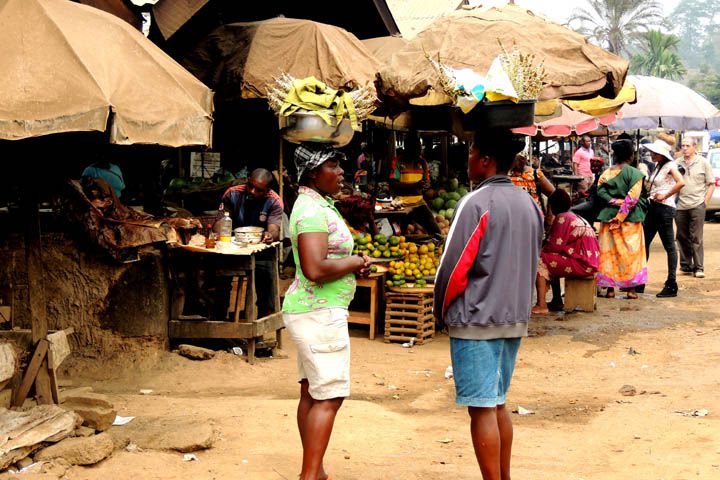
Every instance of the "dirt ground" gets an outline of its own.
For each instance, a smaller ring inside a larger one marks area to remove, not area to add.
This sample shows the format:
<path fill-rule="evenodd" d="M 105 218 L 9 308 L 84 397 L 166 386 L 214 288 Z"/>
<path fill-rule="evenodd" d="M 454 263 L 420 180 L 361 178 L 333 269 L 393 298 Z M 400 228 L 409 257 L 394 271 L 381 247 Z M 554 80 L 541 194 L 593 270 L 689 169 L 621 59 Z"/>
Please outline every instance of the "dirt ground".
<path fill-rule="evenodd" d="M 665 275 L 665 257 L 657 238 L 652 250 L 649 291 L 639 300 L 599 299 L 598 311 L 531 320 L 531 338 L 524 339 L 507 404 L 514 410 L 521 406 L 535 414 L 512 416 L 515 427 L 513 478 L 542 480 L 673 479 L 720 479 L 720 323 L 720 223 L 708 223 L 706 229 L 706 279 L 679 276 L 680 296 L 675 299 L 655 299 Z M 198 462 L 184 462 L 181 453 L 150 451 L 132 453 L 121 450 L 92 468 L 74 467 L 67 471 L 65 479 L 296 479 L 299 471 L 301 448 L 294 417 L 298 393 L 294 347 L 287 344 L 280 358 L 262 359 L 252 367 L 244 359 L 222 352 L 210 361 L 192 361 L 167 352 L 147 352 L 133 362 L 87 365 L 72 378 L 75 385 L 91 385 L 95 391 L 110 395 L 121 415 L 173 418 L 212 423 L 218 433 L 214 448 L 197 453 Z M 480 479 L 472 448 L 466 411 L 454 405 L 454 385 L 443 375 L 450 362 L 448 337 L 440 336 L 427 345 L 408 348 L 367 339 L 365 329 L 352 327 L 352 395 L 341 409 L 326 457 L 326 467 L 336 480 L 437 479 Z M 709 409 L 708 417 L 682 416 L 678 411 Z M 618 391 L 626 384 L 636 387 L 636 396 L 624 396 Z M 56 478 L 26 473 L 17 478 Z M 151 395 L 139 395 L 139 389 L 154 389 Z"/>

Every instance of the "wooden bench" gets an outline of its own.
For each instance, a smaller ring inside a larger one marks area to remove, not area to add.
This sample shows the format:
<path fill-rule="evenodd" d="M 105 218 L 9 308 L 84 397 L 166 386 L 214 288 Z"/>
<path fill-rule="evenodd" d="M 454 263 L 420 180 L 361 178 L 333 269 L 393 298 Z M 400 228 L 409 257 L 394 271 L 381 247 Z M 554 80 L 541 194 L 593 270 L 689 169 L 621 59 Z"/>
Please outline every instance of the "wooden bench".
<path fill-rule="evenodd" d="M 564 312 L 572 312 L 578 309 L 587 312 L 593 312 L 596 308 L 597 288 L 595 275 L 591 276 L 578 278 L 565 278 L 565 287 Z"/>

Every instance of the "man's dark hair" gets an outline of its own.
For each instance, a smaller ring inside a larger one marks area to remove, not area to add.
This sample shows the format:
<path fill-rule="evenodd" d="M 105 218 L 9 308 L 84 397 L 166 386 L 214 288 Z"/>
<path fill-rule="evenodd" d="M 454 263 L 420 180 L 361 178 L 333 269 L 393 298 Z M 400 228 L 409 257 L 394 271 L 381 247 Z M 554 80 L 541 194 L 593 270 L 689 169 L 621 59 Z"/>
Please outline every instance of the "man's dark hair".
<path fill-rule="evenodd" d="M 251 172 L 250 178 L 263 182 L 267 183 L 268 185 L 275 179 L 271 172 L 266 169 L 262 168 L 257 168 Z"/>
<path fill-rule="evenodd" d="M 568 193 L 564 189 L 558 188 L 548 197 L 548 203 L 552 213 L 556 215 L 567 212 L 571 206 L 571 199 Z"/>
<path fill-rule="evenodd" d="M 498 172 L 507 172 L 511 167 L 514 162 L 516 154 L 525 149 L 525 137 L 514 133 L 508 129 L 487 129 L 476 131 L 474 135 L 474 146 L 481 154 L 496 158 Z"/>
<path fill-rule="evenodd" d="M 626 139 L 615 140 L 611 145 L 616 162 L 624 163 L 630 161 L 632 158 L 634 150 L 632 140 Z"/>

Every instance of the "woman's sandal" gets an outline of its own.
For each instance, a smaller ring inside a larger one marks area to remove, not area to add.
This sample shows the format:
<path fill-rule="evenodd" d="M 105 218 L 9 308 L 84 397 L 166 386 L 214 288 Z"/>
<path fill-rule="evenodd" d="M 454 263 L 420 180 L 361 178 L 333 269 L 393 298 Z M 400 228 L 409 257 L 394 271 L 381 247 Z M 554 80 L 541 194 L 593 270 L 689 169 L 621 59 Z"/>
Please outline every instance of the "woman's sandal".
<path fill-rule="evenodd" d="M 635 292 L 627 292 L 626 297 L 628 299 L 638 299 L 638 294 Z"/>
<path fill-rule="evenodd" d="M 615 292 L 613 291 L 607 291 L 605 297 L 608 298 L 615 298 Z"/>
<path fill-rule="evenodd" d="M 542 309 L 537 306 L 533 306 L 531 310 L 531 314 L 533 315 L 537 315 L 542 316 L 549 315 L 549 309 L 545 308 L 546 309 Z"/>

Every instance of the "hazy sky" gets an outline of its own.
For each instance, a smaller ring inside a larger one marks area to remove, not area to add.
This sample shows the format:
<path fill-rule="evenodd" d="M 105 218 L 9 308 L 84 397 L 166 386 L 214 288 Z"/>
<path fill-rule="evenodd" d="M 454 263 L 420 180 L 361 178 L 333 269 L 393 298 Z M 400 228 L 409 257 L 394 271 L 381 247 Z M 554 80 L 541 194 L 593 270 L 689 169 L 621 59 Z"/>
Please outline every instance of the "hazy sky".
<path fill-rule="evenodd" d="M 541 14 L 559 23 L 565 23 L 574 8 L 588 5 L 585 0 L 515 0 L 515 3 Z M 664 7 L 664 11 L 665 15 L 669 15 L 679 2 L 679 0 L 658 0 Z M 504 0 L 476 0 L 469 3 L 486 5 L 493 4 L 503 4 L 508 2 Z"/>

